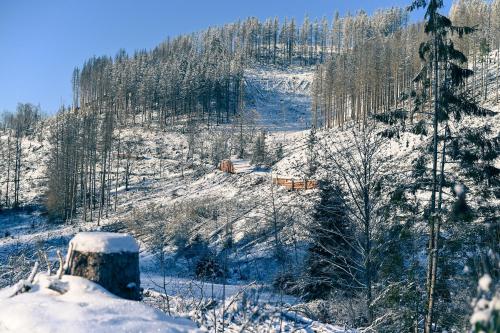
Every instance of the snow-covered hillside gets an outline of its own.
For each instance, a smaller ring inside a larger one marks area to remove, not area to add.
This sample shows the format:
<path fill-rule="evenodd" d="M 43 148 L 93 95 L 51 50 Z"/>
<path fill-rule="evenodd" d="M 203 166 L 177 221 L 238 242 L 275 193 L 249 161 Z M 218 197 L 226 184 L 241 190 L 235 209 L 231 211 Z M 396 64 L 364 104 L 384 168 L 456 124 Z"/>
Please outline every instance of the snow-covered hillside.
<path fill-rule="evenodd" d="M 266 128 L 273 131 L 280 130 L 294 131 L 308 129 L 311 124 L 311 95 L 314 67 L 293 67 L 286 69 L 281 69 L 276 67 L 260 65 L 249 69 L 245 73 L 246 92 L 249 101 L 247 107 L 255 109 L 260 116 L 257 123 L 262 127 Z"/>
<path fill-rule="evenodd" d="M 111 203 L 97 227 L 96 221 L 82 221 L 79 215 L 67 225 L 50 224 L 42 210 L 3 213 L 0 217 L 0 281 L 3 286 L 14 283 L 27 275 L 31 263 L 36 260 L 40 249 L 47 251 L 50 259 L 55 260 L 56 249 L 65 249 L 68 241 L 77 231 L 106 230 L 132 233 L 139 240 L 141 249 L 141 280 L 146 289 L 146 301 L 165 311 L 165 292 L 171 296 L 168 310 L 175 315 L 189 317 L 202 326 L 212 328 L 224 317 L 228 328 L 237 331 L 249 325 L 248 315 L 260 318 L 252 329 L 256 332 L 279 325 L 286 330 L 296 329 L 300 332 L 347 332 L 343 328 L 320 323 L 308 318 L 298 298 L 277 293 L 271 286 L 275 277 L 284 272 L 276 260 L 274 222 L 279 226 L 280 241 L 285 247 L 289 272 L 298 272 L 308 244 L 307 225 L 311 219 L 312 208 L 318 199 L 318 190 L 289 191 L 283 187 L 273 185 L 272 178 L 276 176 L 300 179 L 306 178 L 310 117 L 310 94 L 313 68 L 282 69 L 259 67 L 246 71 L 247 108 L 256 110 L 260 117 L 256 127 L 268 130 L 266 142 L 268 152 L 272 155 L 281 147 L 283 156 L 270 168 L 249 167 L 250 159 L 237 160 L 242 171 L 230 175 L 217 169 L 208 156 L 210 138 L 231 129 L 231 124 L 199 132 L 193 159 L 187 162 L 189 135 L 173 130 L 168 132 L 156 127 L 129 126 L 114 133 L 123 142 L 129 142 L 134 156 L 131 167 L 130 187 L 126 190 L 122 180 L 118 188 L 112 190 Z M 41 288 L 14 300 L 0 300 L 2 304 L 15 311 L 30 303 L 26 311 L 34 315 L 42 304 L 53 304 L 56 313 L 61 308 L 71 311 L 84 307 L 85 315 L 112 327 L 117 324 L 105 316 L 129 305 L 113 298 L 97 287 L 68 277 L 72 292 L 62 298 Z M 196 276 L 194 261 L 176 253 L 176 245 L 167 249 L 165 266 L 160 265 L 155 241 L 159 234 L 169 235 L 170 239 L 186 241 L 200 238 L 214 251 L 222 251 L 229 231 L 235 248 L 226 259 L 231 265 L 226 283 L 210 283 Z M 21 184 L 21 202 L 42 207 L 44 194 L 47 189 L 44 178 L 50 145 L 47 138 L 50 118 L 32 135 L 23 141 L 24 160 Z M 400 169 L 409 169 L 419 152 L 428 142 L 428 137 L 409 133 L 388 140 L 387 150 L 401 161 Z M 155 319 L 149 324 L 151 329 L 164 325 L 171 325 L 173 333 L 179 322 L 166 319 L 156 312 L 138 305 L 137 318 L 127 319 L 132 331 L 141 321 Z M 341 142 L 352 134 L 349 123 L 345 128 L 316 131 L 317 139 L 323 142 Z M 22 318 L 11 317 L 12 312 L 1 310 L 0 323 L 12 330 L 29 328 Z M 498 114 L 485 120 L 492 126 L 494 136 L 500 132 L 500 119 Z M 481 121 L 465 119 L 461 126 L 468 128 L 483 125 Z M 70 325 L 62 311 L 57 329 Z M 313 177 L 318 180 L 326 175 L 321 169 Z M 82 324 L 81 331 L 91 328 L 92 323 Z M 496 108 L 493 94 L 487 104 Z M 333 318 L 341 326 L 345 318 Z M 124 166 L 123 160 L 118 170 L 121 176 Z M 117 305 L 105 308 L 104 303 Z M 215 298 L 217 305 L 210 304 Z"/>

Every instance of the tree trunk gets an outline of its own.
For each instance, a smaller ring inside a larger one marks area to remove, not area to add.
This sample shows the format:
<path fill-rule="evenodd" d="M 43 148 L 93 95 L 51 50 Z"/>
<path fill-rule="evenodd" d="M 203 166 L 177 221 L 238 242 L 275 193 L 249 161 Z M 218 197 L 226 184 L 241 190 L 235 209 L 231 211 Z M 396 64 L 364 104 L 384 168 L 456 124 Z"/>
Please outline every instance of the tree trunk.
<path fill-rule="evenodd" d="M 364 214 L 365 252 L 365 263 L 366 285 L 367 292 L 366 297 L 367 313 L 368 325 L 372 325 L 371 324 L 373 320 L 372 303 L 372 284 L 371 273 L 372 269 L 371 256 L 371 235 L 370 231 L 371 227 L 371 220 L 370 197 L 369 188 L 371 180 L 370 170 L 371 166 L 366 161 L 363 166 L 364 170 L 363 191 Z"/>
<path fill-rule="evenodd" d="M 500 66 L 500 38 L 497 44 L 497 63 L 496 88 L 496 101 L 498 104 L 499 98 L 499 84 Z"/>
<path fill-rule="evenodd" d="M 434 301 L 435 273 L 433 265 L 435 248 L 434 247 L 436 243 L 434 239 L 435 235 L 435 223 L 436 201 L 437 179 L 438 138 L 438 100 L 439 76 L 437 51 L 438 47 L 437 35 L 434 33 L 433 40 L 434 38 L 433 71 L 434 72 L 433 79 L 434 100 L 433 131 L 433 149 L 432 184 L 430 219 L 430 225 L 428 259 L 427 288 L 427 307 L 424 330 L 425 333 L 430 333 L 432 330 L 432 317 Z"/>
<path fill-rule="evenodd" d="M 7 146 L 8 154 L 7 163 L 7 173 L 6 188 L 5 201 L 5 205 L 8 207 L 10 203 L 9 202 L 9 189 L 10 175 L 11 155 L 11 130 L 9 129 L 8 141 Z"/>

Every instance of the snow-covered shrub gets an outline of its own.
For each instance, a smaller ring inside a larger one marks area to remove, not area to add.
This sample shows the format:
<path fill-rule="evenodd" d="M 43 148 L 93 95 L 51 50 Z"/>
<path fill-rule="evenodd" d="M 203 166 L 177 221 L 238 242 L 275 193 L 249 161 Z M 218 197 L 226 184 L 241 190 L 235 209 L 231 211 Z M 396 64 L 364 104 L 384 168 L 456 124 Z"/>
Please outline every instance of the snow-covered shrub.
<path fill-rule="evenodd" d="M 359 327 L 363 325 L 363 322 L 359 320 L 364 317 L 364 313 L 366 310 L 364 306 L 364 302 L 361 298 L 355 297 L 346 297 L 340 294 L 333 294 L 331 299 L 325 300 L 316 300 L 300 306 L 301 311 L 306 316 L 319 322 L 338 325 L 345 327 Z"/>
<path fill-rule="evenodd" d="M 418 135 L 426 135 L 428 134 L 425 120 L 420 120 L 415 124 L 411 130 L 412 133 Z"/>
<path fill-rule="evenodd" d="M 273 165 L 274 164 L 278 162 L 284 158 L 284 152 L 282 143 L 279 143 L 275 151 L 274 161 Z"/>
<path fill-rule="evenodd" d="M 194 259 L 207 257 L 211 257 L 212 254 L 209 248 L 208 243 L 205 239 L 203 239 L 201 235 L 197 234 L 194 238 L 188 241 L 183 248 L 178 247 L 176 255 L 184 257 L 188 259 Z M 199 260 L 195 260 L 196 262 Z"/>
<path fill-rule="evenodd" d="M 213 281 L 221 278 L 227 275 L 221 262 L 212 252 L 208 252 L 207 254 L 199 259 L 196 264 L 195 271 L 197 278 L 206 279 Z"/>
<path fill-rule="evenodd" d="M 485 274 L 478 280 L 478 288 L 479 296 L 473 303 L 473 313 L 470 319 L 470 322 L 472 326 L 472 332 L 477 333 L 495 333 L 500 332 L 500 290 L 497 282 L 495 282 L 489 274 Z"/>
<path fill-rule="evenodd" d="M 252 164 L 257 165 L 264 165 L 268 164 L 269 160 L 268 151 L 266 145 L 266 134 L 263 130 L 256 138 L 254 144 L 252 154 Z"/>

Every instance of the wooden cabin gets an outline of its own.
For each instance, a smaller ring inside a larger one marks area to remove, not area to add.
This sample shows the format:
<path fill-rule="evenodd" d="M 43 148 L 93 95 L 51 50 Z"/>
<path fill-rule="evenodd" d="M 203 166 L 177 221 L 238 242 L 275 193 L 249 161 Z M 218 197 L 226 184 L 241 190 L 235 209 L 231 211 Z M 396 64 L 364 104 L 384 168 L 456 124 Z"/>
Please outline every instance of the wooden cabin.
<path fill-rule="evenodd" d="M 234 164 L 231 161 L 226 159 L 227 160 L 222 160 L 220 163 L 219 169 L 224 172 L 234 174 L 235 172 Z"/>

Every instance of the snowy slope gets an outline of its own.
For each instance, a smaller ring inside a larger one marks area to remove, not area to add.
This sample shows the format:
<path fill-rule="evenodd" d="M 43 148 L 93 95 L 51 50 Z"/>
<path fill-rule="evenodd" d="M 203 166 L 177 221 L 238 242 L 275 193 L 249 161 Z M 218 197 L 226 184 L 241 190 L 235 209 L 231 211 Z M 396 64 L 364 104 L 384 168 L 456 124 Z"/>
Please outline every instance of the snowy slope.
<path fill-rule="evenodd" d="M 312 83 L 314 71 L 314 67 L 292 67 L 285 69 L 268 65 L 261 66 L 253 67 L 246 70 L 245 75 L 247 107 L 255 109 L 260 116 L 257 123 L 261 127 L 274 131 L 281 130 L 303 130 L 310 127 L 311 121 L 311 115 L 310 108 Z"/>
<path fill-rule="evenodd" d="M 50 144 L 48 137 L 49 133 L 48 129 L 53 120 L 50 119 L 39 122 L 33 134 L 30 134 L 21 141 L 21 171 L 19 201 L 22 203 L 28 203 L 31 205 L 41 204 L 43 200 L 43 192 L 46 187 L 46 169 L 49 158 Z M 11 166 L 9 171 L 7 165 L 8 158 L 7 151 L 8 134 L 0 132 L 0 142 L 6 146 L 0 147 L 0 151 L 6 150 L 0 160 L 0 192 L 2 195 L 2 203 L 5 203 L 5 195 L 7 187 L 7 174 L 10 173 L 10 189 L 11 195 L 10 202 L 13 202 L 12 193 L 13 184 L 14 166 L 13 156 L 11 156 Z M 15 143 L 13 138 L 11 138 L 11 149 L 13 149 Z"/>
<path fill-rule="evenodd" d="M 166 290 L 174 304 L 180 304 L 175 313 L 189 316 L 204 326 L 211 319 L 194 306 L 214 299 L 221 300 L 223 289 L 226 297 L 235 297 L 239 306 L 243 304 L 238 295 L 254 280 L 263 288 L 258 294 L 265 304 L 255 307 L 256 312 L 263 317 L 262 326 L 267 325 L 282 317 L 283 309 L 292 309 L 297 300 L 292 297 L 278 298 L 269 285 L 280 270 L 274 259 L 274 246 L 270 223 L 275 212 L 284 226 L 279 235 L 290 254 L 291 270 L 299 268 L 308 241 L 307 224 L 311 217 L 312 208 L 317 199 L 317 191 L 292 192 L 280 187 L 273 187 L 271 179 L 275 176 L 304 179 L 306 173 L 308 128 L 310 124 L 310 96 L 313 68 L 293 68 L 285 70 L 271 67 L 254 67 L 245 72 L 247 108 L 254 108 L 260 116 L 256 125 L 269 131 L 266 144 L 269 152 L 274 154 L 279 144 L 283 145 L 284 157 L 269 170 L 256 172 L 247 159 L 238 161 L 239 173 L 227 174 L 217 170 L 206 155 L 208 138 L 218 131 L 229 130 L 224 125 L 213 131 L 200 131 L 193 164 L 187 163 L 188 137 L 179 131 L 166 132 L 154 127 L 131 126 L 120 133 L 121 141 L 135 141 L 133 156 L 141 157 L 133 161 L 129 192 L 122 186 L 117 188 L 116 211 L 111 206 L 99 229 L 94 222 L 75 220 L 72 225 L 49 225 L 43 216 L 28 213 L 0 214 L 0 266 L 11 272 L 16 266 L 16 262 L 27 264 L 37 259 L 36 251 L 40 248 L 47 250 L 50 258 L 55 259 L 55 249 L 65 249 L 71 236 L 80 231 L 104 229 L 132 233 L 140 241 L 142 282 L 150 291 L 147 301 L 161 308 L 162 296 L 157 294 Z M 163 277 L 150 246 L 153 236 L 177 223 L 186 237 L 191 238 L 196 234 L 202 235 L 212 248 L 218 250 L 222 249 L 225 221 L 231 220 L 236 250 L 229 257 L 232 268 L 226 287 L 219 284 L 212 285 L 195 279 L 191 262 L 175 257 L 175 248 L 168 248 L 167 287 L 163 286 Z M 45 129 L 41 129 L 42 139 L 32 136 L 23 143 L 26 176 L 21 181 L 21 199 L 25 202 L 40 202 L 46 188 L 43 180 L 29 181 L 44 175 L 49 148 Z M 401 161 L 400 169 L 409 169 L 420 150 L 428 144 L 429 138 L 404 132 L 399 139 L 394 138 L 387 142 L 387 151 Z M 152 207 L 164 209 L 184 208 L 190 212 L 203 212 L 218 213 L 198 220 L 198 216 L 173 216 L 160 222 L 150 220 Z M 319 141 L 334 143 L 349 138 L 350 128 L 317 131 Z M 479 127 L 486 121 L 492 125 L 494 135 L 500 134 L 500 118 L 498 114 L 484 120 L 465 118 L 461 127 L 466 128 Z M 497 66 L 492 62 L 489 67 L 490 93 L 484 104 L 498 111 L 495 99 L 493 74 Z M 3 284 L 17 281 L 13 276 L 26 277 L 21 270 L 16 274 L 0 275 Z M 315 323 L 318 332 L 340 332 L 341 328 Z M 234 311 L 234 328 L 242 328 L 241 315 L 251 312 Z M 321 168 L 313 178 L 320 179 L 325 175 Z M 115 204 L 115 192 L 113 188 L 111 202 Z M 196 220 L 196 224 L 180 224 L 192 220 Z M 293 320 L 285 320 L 285 325 L 292 325 Z M 273 204 L 279 209 L 273 212 Z M 122 160 L 120 176 L 124 166 Z M 18 259 L 23 254 L 24 261 Z"/>

